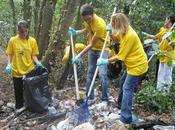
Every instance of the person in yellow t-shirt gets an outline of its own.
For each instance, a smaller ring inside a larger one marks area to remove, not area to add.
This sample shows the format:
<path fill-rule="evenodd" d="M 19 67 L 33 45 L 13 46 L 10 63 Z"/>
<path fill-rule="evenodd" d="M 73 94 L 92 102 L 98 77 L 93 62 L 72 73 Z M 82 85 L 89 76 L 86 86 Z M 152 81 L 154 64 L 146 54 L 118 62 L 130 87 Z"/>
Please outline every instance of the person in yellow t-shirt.
<path fill-rule="evenodd" d="M 92 81 L 93 76 L 95 72 L 97 59 L 99 58 L 103 45 L 107 33 L 106 28 L 106 24 L 104 20 L 100 17 L 95 14 L 92 6 L 88 4 L 84 4 L 83 6 L 82 4 L 80 11 L 82 18 L 84 21 L 84 29 L 80 30 L 76 30 L 72 28 L 71 27 L 68 31 L 68 34 L 71 35 L 76 36 L 74 35 L 80 34 L 87 33 L 88 37 L 87 45 L 85 49 L 84 49 L 77 55 L 72 59 L 72 63 L 74 64 L 78 62 L 84 54 L 88 52 L 88 69 L 86 83 L 86 93 L 88 93 L 90 85 Z M 106 106 L 108 101 L 108 89 L 109 83 L 107 75 L 107 65 L 104 66 L 100 67 L 99 68 L 99 75 L 101 83 L 102 91 L 102 104 L 99 106 Z M 93 88 L 90 97 L 89 101 L 88 99 L 88 104 L 91 104 L 91 102 L 93 103 L 95 99 L 94 94 L 94 90 Z M 103 58 L 107 59 L 108 57 L 108 53 L 109 48 L 107 47 L 106 46 L 103 56 Z"/>
<path fill-rule="evenodd" d="M 33 37 L 29 36 L 28 29 L 28 23 L 24 20 L 20 20 L 18 23 L 18 34 L 15 36 L 10 38 L 6 52 L 6 53 L 8 56 L 8 64 L 6 68 L 6 72 L 13 77 L 14 90 L 15 94 L 15 101 L 16 101 L 15 105 L 16 109 L 18 109 L 23 108 L 24 104 L 23 93 L 23 85 L 22 76 L 32 70 L 35 66 L 35 64 L 39 67 L 43 67 L 43 66 L 38 60 L 37 56 L 39 53 L 36 41 Z"/>
<path fill-rule="evenodd" d="M 127 16 L 122 13 L 117 13 L 111 16 L 111 24 L 107 25 L 107 29 L 110 33 L 111 31 L 111 36 L 113 40 L 118 40 L 118 41 L 120 45 L 118 54 L 108 59 L 104 59 L 102 58 L 97 60 L 97 65 L 99 66 L 106 65 L 110 62 L 112 62 L 116 60 L 120 60 L 123 61 L 126 66 L 127 72 L 126 77 L 124 81 L 123 88 L 123 93 L 121 107 L 121 115 L 119 123 L 121 127 L 122 127 L 126 126 L 123 124 L 127 123 L 126 124 L 136 121 L 137 117 L 132 114 L 132 104 L 133 94 L 137 89 L 139 80 L 141 76 L 147 72 L 148 68 L 148 63 L 146 53 L 145 53 L 141 42 L 137 34 L 130 25 Z"/>
<path fill-rule="evenodd" d="M 173 47 L 175 44 L 175 42 L 174 42 L 171 41 L 175 40 L 171 35 L 170 37 L 163 41 L 163 42 L 160 46 L 160 52 L 166 53 L 168 55 L 161 56 L 159 59 L 159 66 L 157 78 L 157 88 L 159 91 L 163 89 L 163 87 L 166 87 L 169 92 L 169 90 L 172 84 L 172 78 L 173 64 L 168 64 L 168 62 L 173 62 L 175 59 L 175 49 Z M 160 32 L 155 35 L 155 38 L 159 41 L 157 42 L 161 43 L 162 39 L 165 34 L 166 33 L 171 31 L 173 30 L 170 30 L 172 26 L 175 22 L 175 15 L 171 15 L 167 17 L 164 24 L 164 25 L 165 26 L 160 28 Z M 172 43 L 173 44 L 169 44 L 169 42 L 173 42 Z"/>

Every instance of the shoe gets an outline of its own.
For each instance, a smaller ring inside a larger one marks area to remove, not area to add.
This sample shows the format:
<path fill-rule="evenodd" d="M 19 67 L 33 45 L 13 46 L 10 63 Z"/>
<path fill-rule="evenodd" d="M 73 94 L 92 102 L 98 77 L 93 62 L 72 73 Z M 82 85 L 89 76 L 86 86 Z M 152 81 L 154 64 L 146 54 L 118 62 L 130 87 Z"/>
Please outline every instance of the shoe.
<path fill-rule="evenodd" d="M 24 106 L 19 109 L 16 109 L 16 113 L 20 113 L 26 109 L 26 107 Z"/>
<path fill-rule="evenodd" d="M 108 105 L 108 102 L 106 101 L 102 101 L 101 103 L 97 104 L 96 108 L 97 106 L 97 110 L 104 110 L 104 107 L 105 109 Z"/>
<path fill-rule="evenodd" d="M 132 123 L 136 123 L 138 120 L 139 119 L 135 116 L 137 115 L 132 114 Z"/>

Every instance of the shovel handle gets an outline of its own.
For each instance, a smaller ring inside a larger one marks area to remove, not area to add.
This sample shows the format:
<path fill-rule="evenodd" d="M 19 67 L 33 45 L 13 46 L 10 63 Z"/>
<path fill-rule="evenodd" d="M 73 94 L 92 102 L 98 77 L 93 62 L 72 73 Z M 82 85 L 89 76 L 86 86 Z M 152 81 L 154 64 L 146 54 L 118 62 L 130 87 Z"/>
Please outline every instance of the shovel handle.
<path fill-rule="evenodd" d="M 77 73 L 77 69 L 76 64 L 73 64 L 74 73 L 75 83 L 76 91 L 76 95 L 78 97 L 76 97 L 78 101 L 80 99 L 79 90 L 78 82 Z M 73 36 L 71 34 L 71 43 L 72 57 L 74 58 L 75 57 L 74 50 Z"/>

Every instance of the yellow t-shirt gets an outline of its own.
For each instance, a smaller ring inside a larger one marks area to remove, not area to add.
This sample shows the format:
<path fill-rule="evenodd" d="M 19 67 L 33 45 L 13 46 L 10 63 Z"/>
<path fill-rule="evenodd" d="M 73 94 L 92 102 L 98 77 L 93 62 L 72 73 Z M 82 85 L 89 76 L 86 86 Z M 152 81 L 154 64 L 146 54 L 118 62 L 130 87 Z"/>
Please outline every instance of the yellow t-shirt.
<path fill-rule="evenodd" d="M 21 77 L 25 74 L 35 68 L 34 62 L 32 58 L 32 55 L 38 55 L 39 53 L 36 40 L 34 38 L 30 37 L 29 38 L 24 40 L 19 37 L 19 35 L 17 35 L 13 37 L 9 40 L 8 46 L 6 52 L 8 55 L 12 55 L 13 56 L 12 63 L 12 76 L 15 77 Z"/>
<path fill-rule="evenodd" d="M 92 40 L 93 36 L 95 36 L 99 38 L 99 39 L 92 48 L 92 50 L 101 50 L 103 46 L 105 38 L 107 33 L 106 28 L 106 23 L 103 19 L 99 17 L 95 14 L 94 13 L 91 23 L 86 23 L 85 21 L 84 25 L 88 33 L 88 43 L 89 45 Z M 110 49 L 106 46 L 105 50 L 109 50 Z M 109 36 L 108 41 L 109 43 L 110 38 Z"/>
<path fill-rule="evenodd" d="M 118 55 L 117 53 L 116 57 L 117 59 L 123 61 L 125 64 L 127 69 L 127 73 L 136 76 L 138 76 L 147 72 L 148 68 L 148 66 L 147 57 L 145 53 L 141 42 L 137 34 L 132 28 L 130 25 L 129 28 L 125 35 L 121 36 L 120 37 L 119 43 L 120 43 Z"/>
<path fill-rule="evenodd" d="M 163 52 L 172 57 L 175 57 L 175 51 L 172 46 L 173 45 L 168 45 L 168 41 L 167 40 L 163 40 L 165 41 L 160 45 L 160 51 Z M 171 31 L 163 27 L 161 27 L 160 32 L 155 35 L 159 42 L 159 44 L 160 44 L 165 33 Z M 159 59 L 160 62 L 165 62 L 172 61 L 174 58 L 173 59 L 169 57 L 165 56 L 161 56 Z M 170 41 L 175 40 L 173 37 L 170 37 Z M 175 45 L 175 42 L 171 43 L 174 45 Z"/>
<path fill-rule="evenodd" d="M 81 51 L 87 46 L 82 43 L 76 43 L 75 45 L 74 52 L 75 50 L 75 54 L 77 54 L 81 52 Z M 66 46 L 65 51 L 65 53 L 62 59 L 62 60 L 64 63 L 68 62 L 69 58 L 70 48 L 70 46 Z"/>

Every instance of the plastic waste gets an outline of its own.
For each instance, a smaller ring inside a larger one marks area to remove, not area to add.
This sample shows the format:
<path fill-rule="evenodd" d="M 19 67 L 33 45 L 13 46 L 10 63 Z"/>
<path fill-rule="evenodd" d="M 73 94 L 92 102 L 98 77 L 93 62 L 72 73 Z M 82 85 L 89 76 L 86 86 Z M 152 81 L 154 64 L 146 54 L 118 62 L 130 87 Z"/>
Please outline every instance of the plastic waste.
<path fill-rule="evenodd" d="M 48 109 L 48 115 L 53 115 L 57 114 L 57 111 L 54 106 L 49 106 Z"/>

